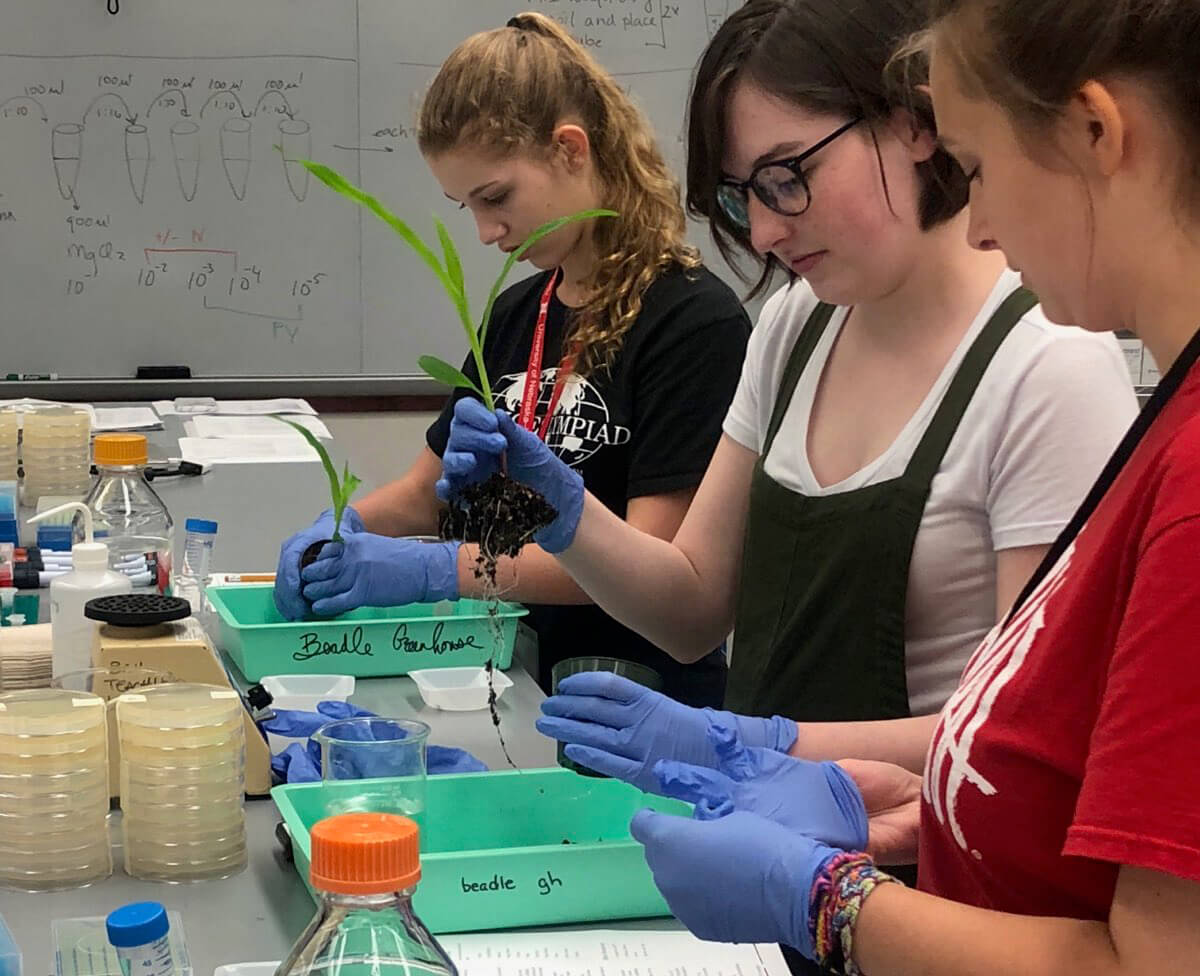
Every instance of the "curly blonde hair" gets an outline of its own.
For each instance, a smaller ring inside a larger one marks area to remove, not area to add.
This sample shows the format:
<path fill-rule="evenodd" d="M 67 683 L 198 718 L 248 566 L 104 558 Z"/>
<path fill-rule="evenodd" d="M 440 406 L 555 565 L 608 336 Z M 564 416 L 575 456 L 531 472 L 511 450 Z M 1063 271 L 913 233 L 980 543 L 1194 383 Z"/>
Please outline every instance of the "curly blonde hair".
<path fill-rule="evenodd" d="M 601 260 L 585 284 L 591 298 L 573 311 L 567 347 L 574 356 L 574 370 L 582 376 L 610 366 L 641 310 L 644 292 L 661 272 L 674 265 L 692 270 L 701 264 L 699 253 L 685 242 L 686 220 L 680 199 L 680 186 L 663 159 L 646 118 L 611 77 L 555 20 L 533 12 L 516 15 L 505 27 L 473 35 L 457 47 L 442 66 L 422 101 L 416 133 L 422 154 L 434 156 L 466 145 L 505 155 L 550 152 L 554 129 L 565 119 L 579 122 L 588 135 L 601 188 L 601 206 L 617 211 L 620 217 L 592 222 L 593 243 Z"/>

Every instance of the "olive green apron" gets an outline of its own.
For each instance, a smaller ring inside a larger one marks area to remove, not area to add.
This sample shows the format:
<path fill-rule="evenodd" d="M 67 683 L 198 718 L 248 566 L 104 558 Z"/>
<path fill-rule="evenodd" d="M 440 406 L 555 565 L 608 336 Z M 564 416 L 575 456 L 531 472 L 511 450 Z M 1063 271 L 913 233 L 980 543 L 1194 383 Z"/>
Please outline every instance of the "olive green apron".
<path fill-rule="evenodd" d="M 935 474 L 979 383 L 997 349 L 1021 317 L 1037 303 L 1033 294 L 1019 288 L 998 307 L 968 350 L 902 476 L 834 495 L 808 497 L 778 484 L 765 473 L 765 461 L 790 404 L 796 385 L 835 309 L 820 303 L 809 317 L 789 358 L 752 480 L 738 604 L 725 706 L 744 715 L 784 715 L 798 721 L 888 720 L 910 716 L 905 661 L 906 600 L 912 551 Z M 786 945 L 783 953 L 794 975 L 815 976 L 822 970 Z M 915 866 L 889 866 L 887 870 L 911 886 L 916 884 Z"/>
<path fill-rule="evenodd" d="M 897 478 L 842 493 L 809 497 L 778 484 L 765 473 L 764 464 L 792 399 L 794 390 L 835 308 L 822 303 L 813 311 L 797 340 L 784 373 L 752 482 L 726 707 L 743 714 L 788 716 L 798 721 L 878 720 L 910 716 L 905 666 L 906 597 L 912 551 L 932 483 L 962 417 L 993 356 L 1016 322 L 1037 303 L 1032 293 L 1019 288 L 1000 305 L 969 348 L 905 471 Z"/>

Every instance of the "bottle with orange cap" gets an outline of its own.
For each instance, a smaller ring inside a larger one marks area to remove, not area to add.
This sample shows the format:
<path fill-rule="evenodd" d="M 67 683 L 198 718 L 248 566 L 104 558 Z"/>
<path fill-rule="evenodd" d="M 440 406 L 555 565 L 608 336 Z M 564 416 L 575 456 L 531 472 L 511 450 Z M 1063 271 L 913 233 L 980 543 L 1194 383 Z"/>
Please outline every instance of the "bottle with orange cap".
<path fill-rule="evenodd" d="M 417 824 L 408 818 L 384 813 L 347 813 L 323 819 L 312 827 L 310 881 L 322 897 L 320 907 L 312 920 L 274 976 L 455 976 L 458 969 L 413 910 L 412 897 L 421 875 Z"/>
<path fill-rule="evenodd" d="M 134 592 L 168 592 L 171 582 L 171 543 L 173 523 L 167 508 L 145 477 L 148 454 L 146 437 L 142 434 L 110 433 L 96 435 L 93 444 L 93 455 L 99 476 L 83 502 L 91 510 L 96 540 L 105 542 L 109 548 L 110 567 L 132 579 Z M 82 520 L 76 517 L 73 531 L 77 540 L 82 539 L 84 528 Z"/>

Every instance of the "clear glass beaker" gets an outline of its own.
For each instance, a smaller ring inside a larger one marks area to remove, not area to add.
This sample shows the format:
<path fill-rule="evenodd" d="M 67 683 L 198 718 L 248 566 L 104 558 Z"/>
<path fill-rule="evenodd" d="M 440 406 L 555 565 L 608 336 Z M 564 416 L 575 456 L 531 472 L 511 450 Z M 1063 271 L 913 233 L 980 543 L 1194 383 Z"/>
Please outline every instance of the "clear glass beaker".
<path fill-rule="evenodd" d="M 360 781 L 357 789 L 343 788 L 327 791 L 327 815 L 351 812 L 389 813 L 408 817 L 422 824 L 425 807 L 427 766 L 426 755 L 430 726 L 417 720 L 375 717 L 360 717 L 333 721 L 321 727 L 313 736 L 321 751 L 323 781 Z"/>

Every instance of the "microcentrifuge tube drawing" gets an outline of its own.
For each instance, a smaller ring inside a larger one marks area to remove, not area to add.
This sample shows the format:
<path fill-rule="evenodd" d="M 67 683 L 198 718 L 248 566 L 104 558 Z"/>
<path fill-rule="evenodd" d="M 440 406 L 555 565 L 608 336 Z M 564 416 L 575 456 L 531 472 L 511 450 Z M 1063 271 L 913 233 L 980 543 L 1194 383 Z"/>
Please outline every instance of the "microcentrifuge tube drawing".
<path fill-rule="evenodd" d="M 715 35 L 726 19 L 729 13 L 729 0 L 705 0 L 704 4 L 707 30 L 710 38 Z"/>
<path fill-rule="evenodd" d="M 144 200 L 150 157 L 150 146 L 148 132 L 146 126 L 139 124 L 131 124 L 125 128 L 125 153 L 131 188 L 140 205 Z"/>
<path fill-rule="evenodd" d="M 64 123 L 55 125 L 52 131 L 52 157 L 60 193 L 64 200 L 74 200 L 74 191 L 79 172 L 82 147 L 83 126 L 76 123 Z"/>
<path fill-rule="evenodd" d="M 240 201 L 244 200 L 251 161 L 251 123 L 245 118 L 230 117 L 223 123 L 220 134 L 222 160 L 230 187 L 236 199 Z"/>
<path fill-rule="evenodd" d="M 298 160 L 311 158 L 311 138 L 310 125 L 305 120 L 285 119 L 280 122 L 281 145 L 285 175 L 289 188 L 298 202 L 303 202 L 306 198 L 309 182 L 309 172 Z"/>
<path fill-rule="evenodd" d="M 193 200 L 197 189 L 199 166 L 199 125 L 189 120 L 181 120 L 174 123 L 171 128 L 171 140 L 176 170 L 180 188 L 184 199 L 189 202 Z"/>

